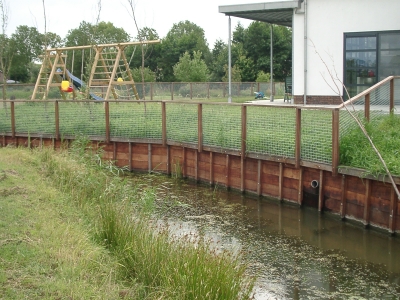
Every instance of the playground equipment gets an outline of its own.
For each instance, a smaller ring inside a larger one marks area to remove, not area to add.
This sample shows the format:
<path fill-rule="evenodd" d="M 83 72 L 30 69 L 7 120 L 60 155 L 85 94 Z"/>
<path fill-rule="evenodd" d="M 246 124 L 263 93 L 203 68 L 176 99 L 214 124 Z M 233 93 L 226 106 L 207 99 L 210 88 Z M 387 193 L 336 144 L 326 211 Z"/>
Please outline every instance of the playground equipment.
<path fill-rule="evenodd" d="M 72 93 L 72 97 L 76 100 L 77 90 L 85 95 L 85 98 L 90 98 L 98 101 L 105 100 L 109 100 L 112 94 L 113 99 L 118 99 L 124 97 L 129 98 L 133 96 L 138 101 L 139 97 L 125 53 L 126 47 L 135 45 L 160 43 L 159 39 L 150 41 L 106 44 L 79 46 L 47 49 L 45 53 L 32 96 L 30 100 L 35 100 L 39 99 L 44 100 L 48 99 L 50 89 L 58 87 L 62 97 L 65 101 L 67 93 Z M 73 69 L 76 50 L 81 50 L 82 65 L 81 66 L 81 79 L 73 75 Z M 89 74 L 87 83 L 83 82 L 84 66 L 84 59 L 85 51 L 89 53 L 89 66 L 91 63 L 91 69 Z M 67 68 L 68 53 L 72 52 L 71 73 Z"/>

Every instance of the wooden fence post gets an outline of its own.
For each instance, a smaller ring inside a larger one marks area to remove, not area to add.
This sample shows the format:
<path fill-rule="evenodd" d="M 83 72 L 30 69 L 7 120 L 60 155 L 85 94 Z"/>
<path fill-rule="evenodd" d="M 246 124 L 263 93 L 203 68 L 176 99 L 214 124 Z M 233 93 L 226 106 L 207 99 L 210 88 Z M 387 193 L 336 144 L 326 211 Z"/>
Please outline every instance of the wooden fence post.
<path fill-rule="evenodd" d="M 394 111 L 394 79 L 393 77 L 390 81 L 390 113 L 392 114 Z"/>
<path fill-rule="evenodd" d="M 241 177 L 240 175 L 241 181 L 241 192 L 244 192 L 245 188 L 245 166 L 246 148 L 247 130 L 246 125 L 247 127 L 247 107 L 243 104 L 241 111 Z"/>
<path fill-rule="evenodd" d="M 16 127 L 15 120 L 15 106 L 14 101 L 11 101 L 10 105 L 11 113 L 11 126 L 12 134 L 12 138 L 15 138 Z"/>
<path fill-rule="evenodd" d="M 364 113 L 364 116 L 365 118 L 369 123 L 370 119 L 370 93 L 369 93 L 365 95 Z"/>
<path fill-rule="evenodd" d="M 165 101 L 163 101 L 161 102 L 162 108 L 162 145 L 165 146 L 167 145 L 167 136 L 166 113 L 166 105 Z"/>

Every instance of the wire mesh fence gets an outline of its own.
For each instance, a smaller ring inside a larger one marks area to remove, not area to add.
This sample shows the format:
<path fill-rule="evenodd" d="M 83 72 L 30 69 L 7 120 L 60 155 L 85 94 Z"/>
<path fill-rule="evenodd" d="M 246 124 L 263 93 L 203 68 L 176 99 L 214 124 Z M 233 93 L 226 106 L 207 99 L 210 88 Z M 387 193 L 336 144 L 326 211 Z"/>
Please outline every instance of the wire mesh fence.
<path fill-rule="evenodd" d="M 105 114 L 103 106 L 100 102 L 79 101 L 75 102 L 61 102 L 59 104 L 59 132 L 62 137 L 66 135 L 82 135 L 90 137 L 91 136 L 105 136 Z"/>
<path fill-rule="evenodd" d="M 110 136 L 118 138 L 155 139 L 162 139 L 162 110 L 160 102 L 138 102 L 110 102 L 109 105 L 110 132 Z"/>
<path fill-rule="evenodd" d="M 16 133 L 31 134 L 55 134 L 55 108 L 54 103 L 50 102 L 23 102 L 25 103 L 15 102 L 15 129 Z"/>
<path fill-rule="evenodd" d="M 295 154 L 295 141 L 296 123 L 295 108 L 273 107 L 247 106 L 247 121 L 246 126 L 247 130 L 246 137 L 246 149 L 248 152 L 263 153 L 279 156 L 294 158 Z"/>
<path fill-rule="evenodd" d="M 193 104 L 179 103 L 168 102 L 166 106 L 166 122 L 167 140 L 176 142 L 181 143 L 198 143 L 198 110 L 197 105 Z"/>
<path fill-rule="evenodd" d="M 301 114 L 301 159 L 317 162 L 326 163 L 332 163 L 332 110 L 304 109 L 302 109 Z"/>
<path fill-rule="evenodd" d="M 203 104 L 202 120 L 203 126 L 203 145 L 208 146 L 219 147 L 224 149 L 237 150 L 241 150 L 241 106 L 240 106 L 209 104 Z"/>
<path fill-rule="evenodd" d="M 0 106 L 0 133 L 6 134 L 4 133 L 10 133 L 12 130 L 11 119 L 11 115 L 10 102 L 4 101 L 3 100 Z"/>

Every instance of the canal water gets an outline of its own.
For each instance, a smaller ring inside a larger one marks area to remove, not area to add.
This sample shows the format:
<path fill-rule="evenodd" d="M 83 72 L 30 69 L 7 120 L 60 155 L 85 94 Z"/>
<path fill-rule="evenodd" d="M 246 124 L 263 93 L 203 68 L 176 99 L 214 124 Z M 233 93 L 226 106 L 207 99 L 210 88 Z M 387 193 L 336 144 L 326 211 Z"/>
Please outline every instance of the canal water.
<path fill-rule="evenodd" d="M 214 243 L 235 251 L 241 251 L 249 267 L 249 272 L 257 277 L 254 299 L 400 299 L 400 238 L 391 236 L 386 232 L 368 229 L 352 221 L 341 221 L 339 217 L 327 213 L 320 215 L 316 209 L 295 206 L 270 199 L 246 195 L 217 186 L 212 187 L 188 181 L 184 181 L 160 175 L 151 175 L 135 174 L 132 180 L 154 188 L 156 195 L 156 213 L 160 223 L 167 224 L 174 235 L 200 234 L 206 236 Z"/>

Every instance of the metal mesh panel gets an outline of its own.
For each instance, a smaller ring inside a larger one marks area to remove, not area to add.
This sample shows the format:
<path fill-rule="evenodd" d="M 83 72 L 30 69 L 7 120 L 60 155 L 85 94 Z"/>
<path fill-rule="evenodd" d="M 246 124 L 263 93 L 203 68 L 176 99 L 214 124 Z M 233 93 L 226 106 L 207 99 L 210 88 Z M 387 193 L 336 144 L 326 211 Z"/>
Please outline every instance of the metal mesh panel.
<path fill-rule="evenodd" d="M 34 85 L 13 84 L 9 84 L 7 85 L 6 86 L 6 95 L 7 99 L 30 100 L 34 87 Z M 0 88 L 0 99 L 3 99 L 3 90 L 4 89 Z"/>
<path fill-rule="evenodd" d="M 293 158 L 295 155 L 295 108 L 285 108 L 262 106 L 247 106 L 247 132 L 246 147 L 247 151 L 287 157 Z"/>
<path fill-rule="evenodd" d="M 394 78 L 394 95 L 395 109 L 395 113 L 400 114 L 400 78 L 396 78 L 395 80 Z"/>
<path fill-rule="evenodd" d="M 15 111 L 16 133 L 24 133 L 47 134 L 55 134 L 55 106 L 53 102 L 29 102 L 21 103 L 15 102 Z"/>
<path fill-rule="evenodd" d="M 11 123 L 11 116 L 10 103 L 5 101 L 2 101 L 1 105 L 0 103 L 0 133 L 12 132 Z"/>
<path fill-rule="evenodd" d="M 370 94 L 370 121 L 372 121 L 377 118 L 381 116 L 389 113 L 390 103 L 390 83 L 388 82 L 382 86 L 377 89 L 372 91 Z"/>
<path fill-rule="evenodd" d="M 203 123 L 203 144 L 206 146 L 220 147 L 226 149 L 241 150 L 241 106 L 203 104 L 202 125 Z"/>
<path fill-rule="evenodd" d="M 110 118 L 110 133 L 111 137 L 130 138 L 157 139 L 162 139 L 162 111 L 160 102 L 125 102 L 113 103 L 115 102 L 109 104 Z"/>
<path fill-rule="evenodd" d="M 167 139 L 175 142 L 186 143 L 198 143 L 198 106 L 194 104 L 177 103 L 167 102 L 166 108 L 167 130 Z"/>
<path fill-rule="evenodd" d="M 325 163 L 331 163 L 332 159 L 332 112 L 329 110 L 322 110 L 302 109 L 301 116 L 301 159 Z"/>
<path fill-rule="evenodd" d="M 171 84 L 169 83 L 153 83 L 153 95 L 152 99 L 155 100 L 171 100 Z"/>
<path fill-rule="evenodd" d="M 94 102 L 81 101 L 77 102 L 59 102 L 59 118 L 60 136 L 81 134 L 85 136 L 105 136 L 105 114 L 103 104 L 102 102 Z"/>

